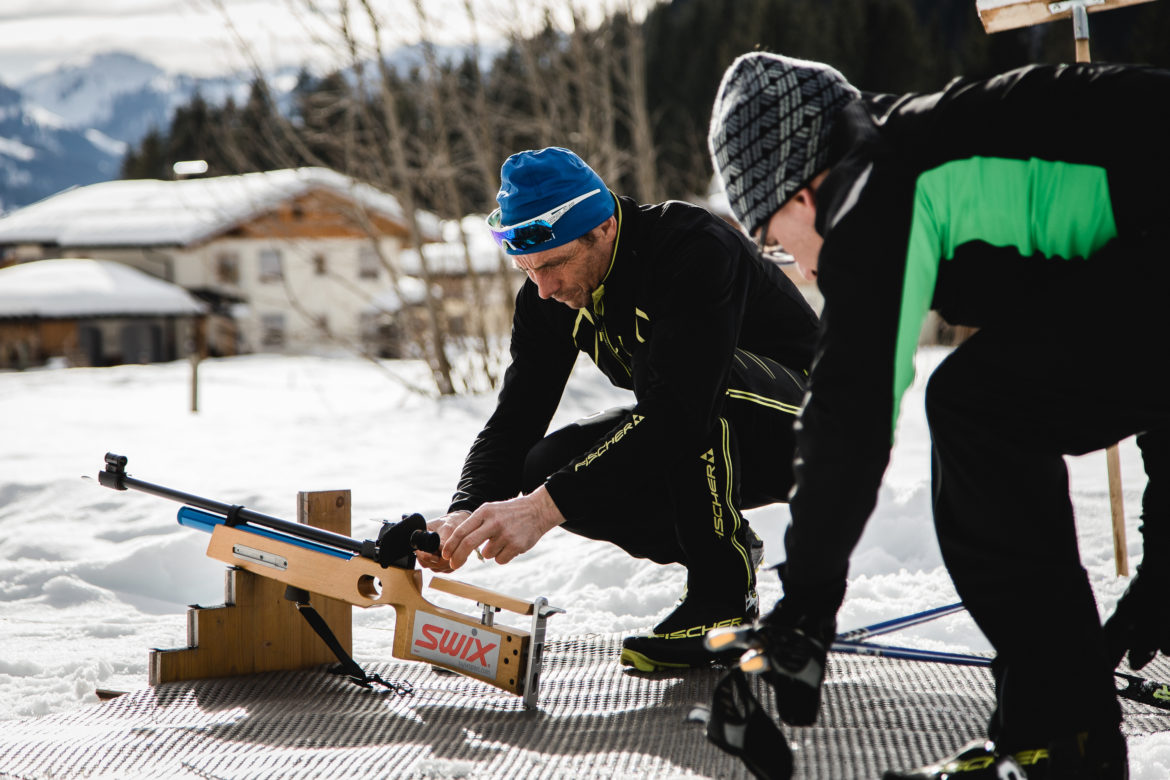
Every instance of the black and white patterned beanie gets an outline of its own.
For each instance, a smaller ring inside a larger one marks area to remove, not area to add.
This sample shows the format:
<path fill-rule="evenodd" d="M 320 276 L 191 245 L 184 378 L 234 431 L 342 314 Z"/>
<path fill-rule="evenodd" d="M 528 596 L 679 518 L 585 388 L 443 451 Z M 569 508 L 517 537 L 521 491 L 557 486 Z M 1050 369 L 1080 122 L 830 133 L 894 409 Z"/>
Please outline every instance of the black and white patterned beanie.
<path fill-rule="evenodd" d="M 715 100 L 708 141 L 716 172 L 721 176 L 733 213 L 751 236 L 792 196 L 829 165 L 828 138 L 838 111 L 851 100 L 861 95 L 838 71 L 824 64 L 765 53 L 752 53 L 739 57 L 726 71 Z"/>

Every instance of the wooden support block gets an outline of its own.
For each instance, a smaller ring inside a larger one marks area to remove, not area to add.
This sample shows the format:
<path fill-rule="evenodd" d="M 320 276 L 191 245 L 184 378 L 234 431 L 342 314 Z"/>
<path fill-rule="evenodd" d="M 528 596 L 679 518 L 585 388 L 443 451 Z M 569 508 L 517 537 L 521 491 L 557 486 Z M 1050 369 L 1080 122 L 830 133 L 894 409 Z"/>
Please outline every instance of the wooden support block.
<path fill-rule="evenodd" d="M 225 573 L 225 605 L 213 607 L 193 607 L 188 610 L 187 647 L 174 649 L 153 649 L 149 661 L 149 681 L 150 685 L 183 680 L 242 675 L 268 671 L 302 669 L 335 662 L 335 657 L 298 612 L 294 603 L 284 598 L 285 587 L 283 583 L 231 566 Z M 350 491 L 303 492 L 298 494 L 298 521 L 346 536 L 350 535 Z M 352 652 L 352 606 L 346 602 L 313 594 L 311 601 L 347 652 Z"/>

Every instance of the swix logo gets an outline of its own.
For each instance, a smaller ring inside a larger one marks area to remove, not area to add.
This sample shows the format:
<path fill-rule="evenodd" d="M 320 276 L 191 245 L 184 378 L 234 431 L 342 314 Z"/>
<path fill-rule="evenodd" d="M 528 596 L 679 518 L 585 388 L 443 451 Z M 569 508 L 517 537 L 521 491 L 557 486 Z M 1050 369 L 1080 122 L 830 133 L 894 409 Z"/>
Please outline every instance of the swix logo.
<path fill-rule="evenodd" d="M 414 656 L 480 676 L 494 678 L 497 674 L 499 656 L 500 636 L 484 627 L 474 627 L 421 611 L 416 611 L 414 621 L 411 651 Z"/>

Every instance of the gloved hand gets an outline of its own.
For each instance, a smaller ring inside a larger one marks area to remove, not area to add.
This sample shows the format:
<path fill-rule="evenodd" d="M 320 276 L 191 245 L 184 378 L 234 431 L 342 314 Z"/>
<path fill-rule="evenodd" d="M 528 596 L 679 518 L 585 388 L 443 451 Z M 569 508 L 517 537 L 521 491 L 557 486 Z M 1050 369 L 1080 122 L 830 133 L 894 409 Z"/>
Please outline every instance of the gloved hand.
<path fill-rule="evenodd" d="M 784 721 L 792 725 L 807 725 L 815 723 L 825 671 L 827 654 L 836 635 L 836 613 L 844 598 L 845 582 L 843 577 L 828 584 L 808 585 L 792 581 L 786 563 L 776 567 L 784 586 L 784 598 L 760 621 L 759 629 L 770 665 L 764 677 L 773 686 L 778 712 Z"/>
<path fill-rule="evenodd" d="M 800 611 L 785 599 L 778 603 L 773 611 L 762 619 L 759 630 L 770 667 L 763 675 L 773 688 L 778 711 L 783 721 L 792 725 L 811 725 L 816 719 L 825 671 L 827 654 L 836 633 L 835 615 L 814 615 Z"/>
<path fill-rule="evenodd" d="M 1130 667 L 1135 670 L 1142 668 L 1161 650 L 1165 654 L 1170 654 L 1170 621 L 1166 617 L 1166 609 L 1170 594 L 1170 573 L 1152 574 L 1141 566 L 1104 626 L 1106 646 L 1110 663 L 1116 667 L 1127 652 Z M 1162 563 L 1157 560 L 1154 565 Z"/>

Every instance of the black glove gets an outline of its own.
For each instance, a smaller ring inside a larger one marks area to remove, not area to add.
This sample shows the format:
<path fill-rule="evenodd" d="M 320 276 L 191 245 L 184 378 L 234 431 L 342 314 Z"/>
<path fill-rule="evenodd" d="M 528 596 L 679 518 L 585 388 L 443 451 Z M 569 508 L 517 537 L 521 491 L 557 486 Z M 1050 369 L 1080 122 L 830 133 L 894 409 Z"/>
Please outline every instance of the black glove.
<path fill-rule="evenodd" d="M 778 711 L 783 721 L 792 725 L 809 725 L 815 723 L 825 671 L 827 654 L 836 634 L 836 613 L 844 597 L 845 580 L 826 585 L 806 586 L 791 581 L 785 564 L 776 567 L 784 586 L 784 598 L 760 621 L 759 631 L 769 663 L 765 678 L 773 687 Z"/>
<path fill-rule="evenodd" d="M 1165 575 L 1151 575 L 1140 566 L 1136 575 L 1118 602 L 1113 613 L 1106 622 L 1104 627 L 1106 646 L 1110 663 L 1116 667 L 1128 651 L 1129 666 L 1135 670 L 1142 668 L 1161 650 L 1165 654 L 1170 654 L 1170 619 L 1167 615 L 1167 606 L 1170 601 L 1170 579 Z"/>

